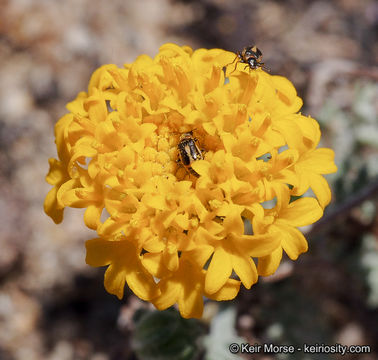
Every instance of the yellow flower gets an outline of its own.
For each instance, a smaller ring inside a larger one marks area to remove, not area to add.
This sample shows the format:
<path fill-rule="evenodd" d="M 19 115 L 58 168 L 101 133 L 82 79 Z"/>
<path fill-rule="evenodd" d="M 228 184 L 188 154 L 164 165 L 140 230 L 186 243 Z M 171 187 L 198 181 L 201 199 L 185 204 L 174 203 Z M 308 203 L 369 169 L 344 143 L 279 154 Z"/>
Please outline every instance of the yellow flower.
<path fill-rule="evenodd" d="M 317 200 L 313 198 L 301 198 L 289 203 L 290 199 L 290 192 L 287 192 L 284 186 L 276 186 L 275 189 L 277 197 L 277 203 L 275 207 L 271 209 L 264 209 L 260 204 L 254 204 L 252 212 L 254 214 L 252 222 L 254 231 L 258 234 L 261 233 L 265 234 L 272 232 L 279 235 L 280 246 L 275 249 L 269 254 L 258 259 L 258 274 L 265 276 L 273 274 L 278 267 L 282 257 L 282 249 L 286 252 L 290 259 L 296 260 L 300 254 L 307 251 L 308 247 L 307 241 L 303 235 L 297 228 L 311 224 L 317 221 L 323 215 L 323 211 Z"/>
<path fill-rule="evenodd" d="M 307 249 L 307 243 L 297 227 L 319 220 L 330 199 L 330 189 L 322 175 L 336 171 L 332 149 L 317 149 L 320 136 L 319 127 L 315 120 L 297 113 L 303 104 L 293 85 L 285 78 L 268 74 L 261 69 L 251 70 L 238 63 L 234 73 L 225 72 L 223 68 L 235 58 L 235 54 L 219 49 L 193 51 L 190 47 L 165 44 L 154 58 L 143 55 L 121 69 L 114 65 L 106 65 L 96 70 L 90 81 L 87 93 L 81 92 L 67 107 L 69 113 L 56 124 L 55 133 L 59 161 L 51 158 L 47 181 L 54 186 L 45 199 L 45 211 L 57 223 L 62 221 L 65 206 L 85 208 L 84 224 L 97 232 L 97 237 L 87 241 L 87 264 L 94 266 L 107 266 L 104 283 L 107 291 L 122 298 L 125 284 L 141 299 L 151 302 L 160 310 L 177 303 L 183 317 L 201 317 L 203 308 L 203 296 L 216 300 L 231 300 L 237 295 L 241 283 L 248 289 L 258 280 L 258 275 L 272 274 L 279 265 L 283 250 L 294 260 Z M 275 206 L 267 210 L 263 205 L 269 200 L 275 201 Z M 304 197 L 310 187 L 317 198 Z M 291 203 L 290 196 L 304 196 Z M 244 230 L 252 225 L 253 232 Z"/>

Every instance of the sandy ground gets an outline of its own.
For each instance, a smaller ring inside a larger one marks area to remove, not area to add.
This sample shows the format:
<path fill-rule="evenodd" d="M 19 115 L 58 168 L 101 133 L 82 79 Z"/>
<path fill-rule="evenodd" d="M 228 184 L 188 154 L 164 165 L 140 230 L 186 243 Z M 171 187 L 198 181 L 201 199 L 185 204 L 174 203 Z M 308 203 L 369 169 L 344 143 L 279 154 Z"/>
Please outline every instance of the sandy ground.
<path fill-rule="evenodd" d="M 82 211 L 69 209 L 62 224 L 57 226 L 43 213 L 43 200 L 50 187 L 44 180 L 48 167 L 47 158 L 56 156 L 53 134 L 54 123 L 66 112 L 65 104 L 86 88 L 91 74 L 99 66 L 106 63 L 122 64 L 131 62 L 140 54 L 154 55 L 163 43 L 173 42 L 194 47 L 218 47 L 234 51 L 250 44 L 257 44 L 264 54 L 264 60 L 273 73 L 288 77 L 295 85 L 305 104 L 303 111 L 319 120 L 323 130 L 323 145 L 334 148 L 341 178 L 331 177 L 337 205 L 347 204 L 332 221 L 311 234 L 312 250 L 297 264 L 287 263 L 272 280 L 240 295 L 237 302 L 239 333 L 252 342 L 275 338 L 271 327 L 278 323 L 285 334 L 280 341 L 323 341 L 327 343 L 368 344 L 377 352 L 378 290 L 372 285 L 378 276 L 378 260 L 369 254 L 377 254 L 376 186 L 365 198 L 360 191 L 372 184 L 378 173 L 377 154 L 378 4 L 372 0 L 304 1 L 230 1 L 216 0 L 197 1 L 141 0 L 89 1 L 2 0 L 0 6 L 0 360 L 134 359 L 129 343 L 133 327 L 131 318 L 135 309 L 146 306 L 128 293 L 122 303 L 104 291 L 102 281 L 103 271 L 90 268 L 85 264 L 84 241 L 96 235 L 83 227 Z M 371 360 L 378 356 L 376 352 L 357 358 Z M 357 201 L 348 207 L 348 200 L 357 195 Z"/>

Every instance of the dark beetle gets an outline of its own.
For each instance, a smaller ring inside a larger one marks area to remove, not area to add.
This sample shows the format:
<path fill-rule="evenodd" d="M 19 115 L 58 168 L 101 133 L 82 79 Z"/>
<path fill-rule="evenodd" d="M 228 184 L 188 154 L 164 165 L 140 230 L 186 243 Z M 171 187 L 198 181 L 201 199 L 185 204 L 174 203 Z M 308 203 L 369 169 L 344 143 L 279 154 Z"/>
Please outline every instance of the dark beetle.
<path fill-rule="evenodd" d="M 262 52 L 255 46 L 247 46 L 249 47 L 244 47 L 242 51 L 238 51 L 235 58 L 233 62 L 227 65 L 227 66 L 234 63 L 237 59 L 234 70 L 231 73 L 235 71 L 238 62 L 247 64 L 245 68 L 249 67 L 249 69 L 254 70 L 260 67 L 261 68 L 265 70 L 269 70 L 264 65 L 262 61 L 262 56 L 263 58 Z"/>
<path fill-rule="evenodd" d="M 181 134 L 179 142 L 177 146 L 178 150 L 178 154 L 179 158 L 177 162 L 181 163 L 188 173 L 193 175 L 199 178 L 199 175 L 191 166 L 194 161 L 200 160 L 204 159 L 203 155 L 198 145 L 197 146 L 198 139 L 195 138 L 192 131 Z"/>

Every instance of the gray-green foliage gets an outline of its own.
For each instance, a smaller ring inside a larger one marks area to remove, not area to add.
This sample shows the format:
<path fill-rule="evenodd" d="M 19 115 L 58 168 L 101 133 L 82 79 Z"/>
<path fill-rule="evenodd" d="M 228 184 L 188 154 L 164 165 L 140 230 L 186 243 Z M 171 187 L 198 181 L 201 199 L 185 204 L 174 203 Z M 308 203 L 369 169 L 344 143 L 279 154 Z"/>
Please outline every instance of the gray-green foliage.
<path fill-rule="evenodd" d="M 363 241 L 362 250 L 361 263 L 363 267 L 367 272 L 366 276 L 366 280 L 369 288 L 369 293 L 367 302 L 370 307 L 374 308 L 378 308 L 378 252 L 376 246 L 376 241 L 375 237 L 371 234 L 365 234 Z"/>
<path fill-rule="evenodd" d="M 335 152 L 336 158 L 336 163 L 345 167 L 345 163 L 348 170 L 355 173 L 363 170 L 369 174 L 369 177 L 373 178 L 378 175 L 378 163 L 376 160 L 378 145 L 378 85 L 374 83 L 364 82 L 355 84 L 354 95 L 348 106 L 341 107 L 331 94 L 318 115 L 317 119 L 326 133 Z M 340 173 L 341 167 L 337 173 L 329 177 L 331 178 L 340 177 Z M 345 180 L 351 180 L 347 176 Z M 345 177 L 345 173 L 341 176 Z"/>
<path fill-rule="evenodd" d="M 173 310 L 167 310 L 165 311 L 150 311 L 142 313 L 136 321 L 136 328 L 132 338 L 132 347 L 140 360 L 190 360 L 195 359 L 199 351 L 197 339 L 204 332 L 198 321 L 194 319 L 183 319 L 177 311 Z"/>

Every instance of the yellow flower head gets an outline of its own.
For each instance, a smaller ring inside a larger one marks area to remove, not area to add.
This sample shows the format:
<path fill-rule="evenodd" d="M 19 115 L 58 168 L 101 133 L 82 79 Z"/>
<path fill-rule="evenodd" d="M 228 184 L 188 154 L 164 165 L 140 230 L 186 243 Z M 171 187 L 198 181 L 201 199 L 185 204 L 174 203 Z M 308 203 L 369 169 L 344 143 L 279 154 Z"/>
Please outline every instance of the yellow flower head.
<path fill-rule="evenodd" d="M 85 208 L 84 222 L 88 227 L 97 231 L 98 237 L 87 241 L 87 263 L 93 266 L 108 266 L 105 276 L 105 288 L 122 299 L 125 281 L 132 291 L 143 300 L 150 301 L 160 310 L 177 303 L 183 317 L 201 317 L 204 296 L 217 300 L 229 300 L 237 295 L 241 283 L 248 289 L 257 281 L 259 275 L 271 275 L 279 265 L 283 249 L 292 260 L 307 249 L 307 242 L 297 227 L 313 223 L 321 217 L 331 195 L 327 182 L 322 175 L 336 171 L 332 150 L 316 148 L 320 138 L 319 126 L 315 120 L 297 113 L 302 103 L 291 83 L 285 78 L 268 74 L 260 68 L 251 70 L 239 63 L 231 74 L 226 66 L 235 59 L 235 54 L 219 49 L 191 51 L 190 47 L 165 44 L 154 59 L 144 55 L 121 69 L 114 65 L 106 65 L 96 70 L 90 81 L 87 93 L 81 92 L 75 100 L 67 105 L 69 113 L 60 119 L 54 129 L 59 160 L 50 159 L 50 169 L 47 180 L 53 187 L 45 199 L 45 211 L 56 223 L 61 222 L 65 206 Z M 310 187 L 317 198 L 302 198 L 290 202 L 291 196 L 303 196 Z M 262 205 L 270 199 L 274 205 L 269 208 Z"/>

